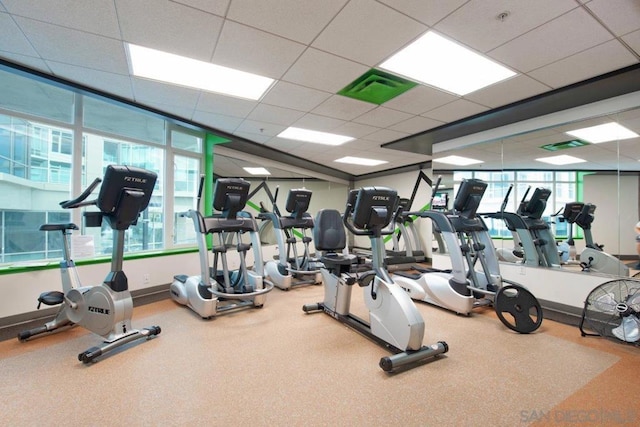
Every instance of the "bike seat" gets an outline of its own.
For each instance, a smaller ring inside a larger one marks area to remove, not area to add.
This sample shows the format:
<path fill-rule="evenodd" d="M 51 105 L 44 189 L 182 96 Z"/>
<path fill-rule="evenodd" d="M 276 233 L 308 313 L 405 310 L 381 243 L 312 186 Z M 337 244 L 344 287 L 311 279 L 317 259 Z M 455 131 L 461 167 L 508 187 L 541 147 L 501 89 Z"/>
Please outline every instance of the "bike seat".
<path fill-rule="evenodd" d="M 64 302 L 64 293 L 57 291 L 49 291 L 40 294 L 38 298 L 38 304 L 37 309 L 39 309 L 41 304 L 50 305 L 48 306 L 58 305 Z"/>
<path fill-rule="evenodd" d="M 78 230 L 78 228 L 76 224 L 72 223 L 61 223 L 59 224 L 44 224 L 40 226 L 39 230 L 42 231 L 55 231 L 74 230 Z"/>

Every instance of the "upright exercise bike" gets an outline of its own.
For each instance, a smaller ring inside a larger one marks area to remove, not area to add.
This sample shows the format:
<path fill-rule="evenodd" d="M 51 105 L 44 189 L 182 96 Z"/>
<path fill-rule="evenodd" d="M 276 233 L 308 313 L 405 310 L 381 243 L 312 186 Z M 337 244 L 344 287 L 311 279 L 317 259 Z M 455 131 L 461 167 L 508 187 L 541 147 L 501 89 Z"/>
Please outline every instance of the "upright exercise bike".
<path fill-rule="evenodd" d="M 594 214 L 596 206 L 590 203 L 574 202 L 566 204 L 562 215 L 569 225 L 568 230 L 568 237 L 567 244 L 571 247 L 575 247 L 575 243 L 572 235 L 574 223 L 584 230 L 585 243 L 585 247 L 580 254 L 579 259 L 581 268 L 585 271 L 591 271 L 620 276 L 625 277 L 629 277 L 629 267 L 614 256 L 608 253 L 604 252 L 603 246 L 594 242 L 591 227 L 594 220 Z"/>
<path fill-rule="evenodd" d="M 277 189 L 272 212 L 263 211 L 258 218 L 271 222 L 274 230 L 278 248 L 278 259 L 267 261 L 265 267 L 266 273 L 275 286 L 283 290 L 288 290 L 295 286 L 315 284 L 320 284 L 322 279 L 319 269 L 321 265 L 315 258 L 311 257 L 310 250 L 311 237 L 306 233 L 314 228 L 314 220 L 308 212 L 312 192 L 305 189 L 290 189 L 284 209 L 291 215 L 281 216 L 277 203 Z M 298 239 L 295 234 L 298 234 L 303 245 L 303 255 L 298 255 Z"/>
<path fill-rule="evenodd" d="M 68 209 L 95 205 L 99 212 L 85 212 L 85 222 L 88 227 L 101 227 L 102 219 L 106 219 L 113 231 L 113 249 L 111 263 L 111 271 L 102 284 L 94 286 L 82 286 L 74 262 L 71 257 L 69 240 L 71 231 L 79 228 L 74 224 L 44 224 L 39 229 L 43 231 L 60 231 L 63 236 L 63 259 L 60 264 L 63 291 L 50 291 L 41 294 L 38 299 L 40 305 L 60 305 L 60 309 L 53 320 L 40 327 L 19 333 L 18 337 L 21 341 L 65 327 L 79 325 L 105 338 L 101 346 L 92 347 L 78 355 L 78 359 L 84 363 L 88 363 L 107 352 L 139 339 L 153 337 L 161 332 L 160 326 L 152 326 L 141 330 L 133 329 L 131 323 L 133 304 L 128 288 L 128 280 L 122 268 L 123 260 L 125 231 L 132 225 L 136 224 L 139 215 L 148 205 L 157 177 L 154 172 L 134 167 L 108 165 L 103 181 L 98 178 L 76 199 L 59 203 L 63 208 Z M 102 181 L 102 185 L 97 200 L 86 200 Z"/>
<path fill-rule="evenodd" d="M 200 262 L 200 276 L 176 275 L 170 287 L 170 297 L 178 303 L 187 306 L 203 318 L 208 319 L 222 313 L 244 308 L 261 308 L 266 300 L 266 294 L 273 289 L 273 285 L 264 278 L 262 252 L 257 223 L 250 213 L 243 211 L 248 198 L 250 182 L 239 178 L 222 178 L 217 180 L 214 189 L 213 206 L 219 213 L 205 217 L 197 210 L 190 210 L 183 215 L 192 219 L 196 232 Z M 240 259 L 240 268 L 233 270 L 229 268 L 227 256 L 228 250 L 234 247 L 229 242 L 228 236 L 234 236 L 231 240 L 236 242 L 235 249 Z M 213 267 L 210 266 L 207 235 L 213 236 Z M 246 255 L 251 249 L 255 263 L 251 270 L 246 264 Z M 204 180 L 203 176 L 200 181 L 198 200 L 199 206 Z M 241 237 L 247 233 L 251 242 L 245 243 Z"/>
<path fill-rule="evenodd" d="M 379 363 L 380 367 L 387 372 L 412 365 L 448 351 L 447 343 L 441 341 L 430 346 L 422 346 L 425 326 L 422 316 L 411 299 L 390 277 L 384 265 L 384 245 L 382 234 L 391 234 L 394 230 L 384 231 L 393 218 L 398 203 L 396 190 L 380 187 L 366 187 L 351 192 L 344 216 L 334 209 L 325 209 L 318 211 L 314 233 L 316 249 L 323 251 L 322 261 L 324 266 L 321 270 L 325 293 L 323 302 L 304 305 L 303 309 L 306 313 L 322 311 L 396 354 L 382 358 Z M 350 273 L 354 256 L 341 253 L 346 244 L 345 226 L 355 235 L 367 235 L 371 238 L 373 270 L 359 275 Z M 356 283 L 363 288 L 364 300 L 369 312 L 369 322 L 359 318 L 350 312 L 352 287 Z"/>

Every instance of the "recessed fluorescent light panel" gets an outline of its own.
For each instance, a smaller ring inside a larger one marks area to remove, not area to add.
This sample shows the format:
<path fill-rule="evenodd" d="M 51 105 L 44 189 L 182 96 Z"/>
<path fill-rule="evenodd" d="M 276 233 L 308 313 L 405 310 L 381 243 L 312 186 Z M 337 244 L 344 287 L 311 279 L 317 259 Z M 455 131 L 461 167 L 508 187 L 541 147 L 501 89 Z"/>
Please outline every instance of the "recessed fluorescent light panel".
<path fill-rule="evenodd" d="M 554 156 L 541 158 L 537 158 L 536 161 L 542 162 L 555 165 L 564 165 L 587 162 L 586 160 L 578 158 L 573 156 L 565 155 L 557 155 L 559 156 Z"/>
<path fill-rule="evenodd" d="M 441 158 L 437 159 L 433 159 L 433 162 L 437 162 L 449 164 L 459 166 L 466 166 L 470 165 L 483 163 L 483 161 L 459 156 L 452 155 Z"/>
<path fill-rule="evenodd" d="M 271 175 L 269 171 L 266 169 L 262 167 L 243 167 L 243 169 L 247 172 L 252 175 Z"/>
<path fill-rule="evenodd" d="M 329 133 L 293 127 L 289 127 L 279 134 L 277 136 L 281 138 L 328 145 L 337 146 L 353 140 L 354 138 L 352 137 Z"/>
<path fill-rule="evenodd" d="M 379 67 L 417 81 L 448 91 L 461 96 L 516 75 L 513 71 L 485 57 L 443 37 L 430 31 L 406 47 L 381 64 Z"/>
<path fill-rule="evenodd" d="M 600 143 L 610 141 L 628 139 L 638 137 L 638 134 L 615 122 L 611 122 L 605 124 L 579 129 L 573 131 L 565 132 L 569 135 L 583 139 L 591 143 Z"/>
<path fill-rule="evenodd" d="M 375 166 L 383 164 L 388 163 L 387 161 L 378 160 L 365 158 L 347 156 L 342 158 L 335 160 L 335 162 L 367 166 Z"/>
<path fill-rule="evenodd" d="M 181 56 L 132 44 L 127 44 L 131 72 L 135 76 L 222 94 L 253 100 L 259 100 L 273 83 L 273 79 Z"/>

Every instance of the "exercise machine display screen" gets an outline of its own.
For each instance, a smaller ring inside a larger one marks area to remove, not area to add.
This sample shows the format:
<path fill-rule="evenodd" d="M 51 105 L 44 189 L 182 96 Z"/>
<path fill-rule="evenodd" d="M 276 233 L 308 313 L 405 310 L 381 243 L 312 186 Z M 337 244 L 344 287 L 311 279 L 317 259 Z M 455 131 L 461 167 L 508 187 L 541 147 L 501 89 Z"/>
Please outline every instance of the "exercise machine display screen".
<path fill-rule="evenodd" d="M 455 198 L 453 208 L 459 215 L 469 218 L 475 217 L 478 208 L 487 186 L 486 182 L 476 179 L 463 179 Z"/>

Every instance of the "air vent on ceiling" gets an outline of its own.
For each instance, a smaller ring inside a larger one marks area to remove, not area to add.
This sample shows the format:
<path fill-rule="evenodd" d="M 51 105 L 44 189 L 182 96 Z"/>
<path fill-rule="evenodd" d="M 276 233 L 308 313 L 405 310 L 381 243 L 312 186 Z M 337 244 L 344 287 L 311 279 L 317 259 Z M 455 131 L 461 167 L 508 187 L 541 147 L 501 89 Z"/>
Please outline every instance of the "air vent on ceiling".
<path fill-rule="evenodd" d="M 417 85 L 417 83 L 404 79 L 389 73 L 374 69 L 371 69 L 353 82 L 338 92 L 341 95 L 380 105 L 397 96 L 407 91 Z"/>
<path fill-rule="evenodd" d="M 579 140 L 569 140 L 571 141 L 566 141 L 549 144 L 544 145 L 539 148 L 541 148 L 550 151 L 555 151 L 572 148 L 579 147 L 586 145 L 589 143 Z"/>

